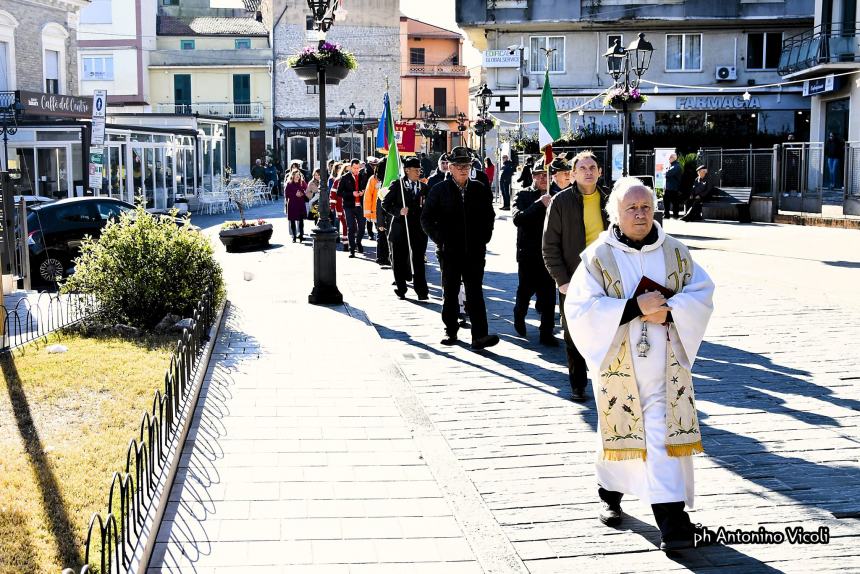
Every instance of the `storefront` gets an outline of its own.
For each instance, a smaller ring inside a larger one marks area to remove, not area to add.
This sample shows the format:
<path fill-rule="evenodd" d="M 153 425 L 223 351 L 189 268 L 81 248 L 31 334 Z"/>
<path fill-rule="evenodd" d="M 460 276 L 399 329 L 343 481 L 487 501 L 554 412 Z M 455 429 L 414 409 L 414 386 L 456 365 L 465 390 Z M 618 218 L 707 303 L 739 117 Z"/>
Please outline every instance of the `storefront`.
<path fill-rule="evenodd" d="M 301 161 L 306 170 L 311 166 L 315 169 L 319 167 L 319 119 L 287 119 L 275 121 L 276 156 L 285 168 L 295 161 Z M 350 125 L 335 119 L 329 119 L 327 124 L 326 155 L 329 159 L 340 161 L 352 158 L 362 159 L 373 153 L 374 131 L 378 124 L 378 119 L 366 119 L 360 124 L 356 123 L 352 126 L 354 131 L 350 132 Z"/>
<path fill-rule="evenodd" d="M 109 196 L 133 203 L 137 197 L 142 197 L 147 207 L 170 208 L 178 197 L 194 193 L 200 187 L 210 190 L 223 182 L 228 120 L 208 117 L 143 114 L 120 114 L 109 118 L 105 133 L 104 160 L 104 177 L 101 189 L 88 189 L 88 155 L 83 152 L 89 141 L 91 98 L 65 96 L 57 98 L 50 95 L 21 92 L 20 97 L 24 107 L 16 133 L 8 136 L 8 164 L 4 155 L 3 161 L 16 183 L 16 193 L 39 195 L 58 199 L 92 194 Z"/>

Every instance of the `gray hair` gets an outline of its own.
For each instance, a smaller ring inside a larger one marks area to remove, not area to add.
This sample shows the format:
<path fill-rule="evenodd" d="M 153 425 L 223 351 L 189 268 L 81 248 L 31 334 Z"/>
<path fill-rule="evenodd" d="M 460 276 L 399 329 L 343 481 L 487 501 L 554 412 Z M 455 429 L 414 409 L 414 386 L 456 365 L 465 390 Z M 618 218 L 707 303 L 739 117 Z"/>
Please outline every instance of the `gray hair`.
<path fill-rule="evenodd" d="M 606 209 L 608 214 L 610 223 L 616 224 L 619 220 L 619 209 L 621 204 L 628 193 L 635 189 L 645 189 L 651 196 L 652 209 L 656 211 L 657 205 L 657 197 L 655 192 L 638 178 L 628 176 L 623 177 L 616 181 L 611 192 L 606 205 Z"/>

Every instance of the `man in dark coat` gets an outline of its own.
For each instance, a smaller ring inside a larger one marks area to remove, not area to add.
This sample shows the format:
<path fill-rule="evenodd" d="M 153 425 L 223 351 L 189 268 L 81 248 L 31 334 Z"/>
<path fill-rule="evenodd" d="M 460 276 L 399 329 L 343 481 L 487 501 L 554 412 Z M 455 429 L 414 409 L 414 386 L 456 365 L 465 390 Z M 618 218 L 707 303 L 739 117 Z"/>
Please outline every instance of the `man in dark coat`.
<path fill-rule="evenodd" d="M 713 185 L 708 176 L 708 168 L 704 165 L 699 165 L 697 169 L 697 178 L 694 183 L 691 194 L 691 202 L 689 210 L 680 218 L 685 221 L 702 221 L 702 204 L 712 192 Z"/>
<path fill-rule="evenodd" d="M 427 181 L 428 189 L 431 189 L 437 184 L 445 179 L 449 172 L 449 163 L 447 153 L 443 153 L 438 160 L 438 167 L 430 175 Z"/>
<path fill-rule="evenodd" d="M 515 169 L 515 164 L 511 161 L 507 155 L 503 155 L 499 181 L 503 202 L 502 210 L 510 210 L 510 194 L 512 179 Z"/>
<path fill-rule="evenodd" d="M 555 322 L 555 284 L 544 264 L 542 254 L 542 242 L 544 221 L 551 198 L 547 185 L 547 176 L 543 159 L 535 164 L 532 176 L 532 186 L 519 191 L 513 199 L 512 221 L 517 228 L 517 241 L 518 285 L 514 310 L 514 328 L 519 335 L 525 337 L 527 332 L 525 320 L 531 297 L 536 294 L 536 307 L 540 312 L 541 317 L 540 332 L 540 343 L 549 346 L 559 346 L 553 334 Z"/>
<path fill-rule="evenodd" d="M 433 165 L 432 160 L 424 151 L 420 155 L 420 168 L 422 172 L 422 177 L 428 178 L 433 170 Z"/>
<path fill-rule="evenodd" d="M 367 174 L 361 171 L 360 159 L 353 159 L 350 165 L 349 171 L 342 175 L 338 187 L 338 194 L 341 198 L 347 223 L 350 257 L 355 257 L 356 249 L 360 254 L 364 251 L 361 242 L 364 236 L 365 226 L 363 199 L 364 192 L 368 179 Z"/>
<path fill-rule="evenodd" d="M 471 158 L 467 148 L 458 146 L 451 150 L 449 156 L 451 176 L 431 189 L 422 211 L 421 222 L 423 229 L 436 245 L 442 276 L 443 300 L 442 318 L 445 326 L 445 337 L 441 342 L 445 345 L 453 345 L 457 343 L 458 319 L 458 296 L 462 282 L 469 307 L 473 349 L 483 349 L 499 343 L 499 336 L 489 333 L 482 284 L 486 254 L 486 246 L 492 237 L 495 215 L 492 205 L 492 194 L 487 186 L 469 178 Z"/>
<path fill-rule="evenodd" d="M 550 204 L 544 226 L 542 247 L 543 259 L 547 269 L 558 287 L 561 313 L 570 379 L 574 401 L 586 401 L 585 390 L 587 383 L 587 367 L 584 359 L 574 345 L 564 313 L 564 301 L 571 278 L 580 261 L 580 254 L 608 225 L 608 216 L 605 209 L 608 193 L 597 185 L 602 172 L 592 151 L 583 151 L 572 158 L 572 165 L 563 157 L 556 158 L 550 166 L 560 190 L 553 198 Z M 575 184 L 571 184 L 571 170 Z"/>
<path fill-rule="evenodd" d="M 421 171 L 420 159 L 409 157 L 403 161 L 405 176 L 397 181 L 392 183 L 382 203 L 383 209 L 389 216 L 391 221 L 388 236 L 391 248 L 391 261 L 396 285 L 395 294 L 404 300 L 407 289 L 406 281 L 413 280 L 413 287 L 419 301 L 429 299 L 424 260 L 428 239 L 421 226 L 421 213 L 428 191 L 426 184 L 419 182 Z"/>
<path fill-rule="evenodd" d="M 665 191 L 663 199 L 664 203 L 664 219 L 669 219 L 673 216 L 678 219 L 679 207 L 682 201 L 681 192 L 681 182 L 683 174 L 682 168 L 676 154 L 672 153 L 669 157 L 670 164 L 665 174 Z"/>

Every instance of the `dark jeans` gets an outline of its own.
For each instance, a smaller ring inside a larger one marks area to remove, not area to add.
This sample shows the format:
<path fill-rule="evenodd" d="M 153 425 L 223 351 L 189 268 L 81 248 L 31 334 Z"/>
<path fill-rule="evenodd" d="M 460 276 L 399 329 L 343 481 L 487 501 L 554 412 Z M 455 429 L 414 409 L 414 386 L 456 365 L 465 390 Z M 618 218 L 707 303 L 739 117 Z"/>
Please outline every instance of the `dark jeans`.
<path fill-rule="evenodd" d="M 377 252 L 376 263 L 385 263 L 390 262 L 390 253 L 389 244 L 387 236 L 387 232 L 377 228 Z"/>
<path fill-rule="evenodd" d="M 559 292 L 559 304 L 565 341 L 570 383 L 573 389 L 584 389 L 587 384 L 587 367 L 584 359 L 577 349 L 571 337 L 568 325 L 565 316 L 564 309 L 565 295 Z"/>
<path fill-rule="evenodd" d="M 290 233 L 293 238 L 296 238 L 297 236 L 302 237 L 304 236 L 304 220 L 290 220 Z"/>
<path fill-rule="evenodd" d="M 668 219 L 670 216 L 670 208 L 673 217 L 677 218 L 679 213 L 679 209 L 682 203 L 681 193 L 677 190 L 666 190 L 663 197 L 664 207 L 664 218 Z"/>
<path fill-rule="evenodd" d="M 510 207 L 510 201 L 511 179 L 501 179 L 499 184 L 503 202 L 503 207 Z"/>
<path fill-rule="evenodd" d="M 373 221 L 367 219 L 366 224 L 366 228 L 368 237 L 372 240 L 373 238 L 373 225 L 374 225 Z"/>
<path fill-rule="evenodd" d="M 542 336 L 552 335 L 555 324 L 555 314 L 556 292 L 555 285 L 544 264 L 539 254 L 533 261 L 522 261 L 518 263 L 518 274 L 519 282 L 516 294 L 516 300 L 514 308 L 514 318 L 525 318 L 528 311 L 531 297 L 536 295 L 536 307 L 539 311 L 541 316 L 540 332 Z"/>
<path fill-rule="evenodd" d="M 349 247 L 351 251 L 355 250 L 357 244 L 363 239 L 365 227 L 365 220 L 363 211 L 363 207 L 348 207 L 344 206 L 344 210 L 347 224 Z"/>
<path fill-rule="evenodd" d="M 442 278 L 443 300 L 442 317 L 446 332 L 450 335 L 456 335 L 459 327 L 459 305 L 458 300 L 461 282 L 464 286 L 471 326 L 472 340 L 488 335 L 488 327 L 482 283 L 484 273 L 485 255 L 467 257 L 461 253 L 453 254 L 441 253 L 437 251 L 437 258 L 440 264 Z"/>
<path fill-rule="evenodd" d="M 690 201 L 690 206 L 688 210 L 681 219 L 688 221 L 702 221 L 702 200 L 699 198 L 695 198 Z"/>
<path fill-rule="evenodd" d="M 425 268 L 425 255 L 427 244 L 427 236 L 413 229 L 411 233 L 412 260 L 410 265 L 410 254 L 406 236 L 403 234 L 391 243 L 391 262 L 397 289 L 402 292 L 407 291 L 406 282 L 412 279 L 415 293 L 419 296 L 427 296 L 428 290 Z"/>

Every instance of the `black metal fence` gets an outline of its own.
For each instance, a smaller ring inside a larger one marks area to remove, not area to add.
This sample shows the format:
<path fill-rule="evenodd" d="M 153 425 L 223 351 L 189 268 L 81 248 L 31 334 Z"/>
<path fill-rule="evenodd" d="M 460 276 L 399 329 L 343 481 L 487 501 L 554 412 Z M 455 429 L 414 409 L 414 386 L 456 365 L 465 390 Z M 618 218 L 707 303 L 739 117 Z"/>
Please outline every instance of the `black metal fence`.
<path fill-rule="evenodd" d="M 179 422 L 190 392 L 208 334 L 216 316 L 216 296 L 214 283 L 210 282 L 204 294 L 196 306 L 192 316 L 193 327 L 184 330 L 171 357 L 162 388 L 155 392 L 151 409 L 143 414 L 138 433 L 131 439 L 127 449 L 124 470 L 114 472 L 108 493 L 106 512 L 95 512 L 90 520 L 85 543 L 84 564 L 79 574 L 91 572 L 89 564 L 98 564 L 100 574 L 124 572 L 130 564 L 156 490 L 159 476 L 169 461 L 167 455 L 179 429 Z M 73 571 L 67 568 L 64 573 Z"/>
<path fill-rule="evenodd" d="M 3 331 L 0 340 L 0 353 L 9 351 L 32 341 L 45 337 L 52 332 L 75 324 L 98 313 L 99 307 L 96 298 L 91 295 L 62 295 L 58 293 L 43 292 L 33 297 L 28 296 L 20 299 L 12 305 L 0 305 L 1 322 Z"/>
<path fill-rule="evenodd" d="M 750 187 L 753 195 L 771 196 L 773 192 L 773 172 L 774 152 L 773 148 L 756 149 L 752 148 L 740 149 L 704 148 L 699 151 L 699 157 L 703 164 L 707 166 L 710 174 L 716 178 L 717 186 L 734 187 Z"/>

